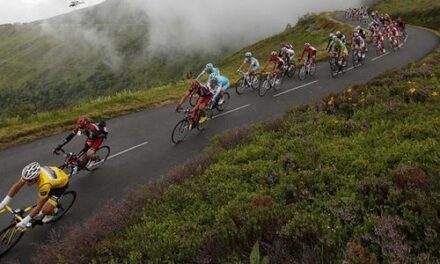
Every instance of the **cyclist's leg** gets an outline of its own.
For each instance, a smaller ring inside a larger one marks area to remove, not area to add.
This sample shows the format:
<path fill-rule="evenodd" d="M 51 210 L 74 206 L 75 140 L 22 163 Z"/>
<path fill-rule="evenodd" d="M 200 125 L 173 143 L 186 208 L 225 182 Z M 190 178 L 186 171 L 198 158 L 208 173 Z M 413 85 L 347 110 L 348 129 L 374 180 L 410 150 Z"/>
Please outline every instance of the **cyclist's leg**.
<path fill-rule="evenodd" d="M 54 210 L 57 206 L 60 199 L 66 191 L 68 187 L 69 184 L 68 183 L 63 187 L 55 189 L 52 189 L 49 194 L 49 198 L 43 206 L 41 210 L 41 213 L 44 215 L 52 215 L 56 214 L 55 210 Z"/>
<path fill-rule="evenodd" d="M 96 156 L 96 152 L 102 144 L 104 140 L 104 138 L 98 138 L 94 140 L 90 148 L 87 150 L 86 155 L 89 160 L 93 160 L 95 157 Z"/>

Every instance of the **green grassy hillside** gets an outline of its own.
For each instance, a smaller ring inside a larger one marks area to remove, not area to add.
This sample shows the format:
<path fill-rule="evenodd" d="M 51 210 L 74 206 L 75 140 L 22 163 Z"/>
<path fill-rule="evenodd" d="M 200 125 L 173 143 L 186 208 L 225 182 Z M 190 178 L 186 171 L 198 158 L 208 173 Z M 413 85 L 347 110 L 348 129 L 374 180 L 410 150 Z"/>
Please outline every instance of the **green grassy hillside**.
<path fill-rule="evenodd" d="M 25 142 L 36 138 L 53 134 L 62 131 L 72 124 L 77 117 L 85 114 L 98 119 L 105 119 L 141 109 L 148 108 L 180 99 L 188 85 L 188 81 L 179 81 L 145 90 L 130 92 L 122 92 L 92 100 L 88 100 L 73 107 L 60 110 L 39 113 L 23 117 L 13 117 L 0 119 L 0 149 L 21 142 Z M 251 50 L 263 62 L 271 51 L 279 49 L 280 42 L 290 41 L 294 43 L 298 54 L 305 42 L 310 42 L 322 51 L 325 50 L 326 38 L 329 32 L 337 29 L 349 32 L 350 28 L 331 19 L 325 14 L 317 17 L 312 16 L 301 20 L 297 26 L 287 31 L 266 39 L 215 62 L 220 66 L 222 73 L 236 81 L 235 70 L 242 61 L 245 50 Z M 115 76 L 115 81 L 124 81 Z M 13 107 L 18 111 L 24 107 Z M 323 59 L 324 51 L 318 56 Z M 104 84 L 110 80 L 102 79 Z M 67 93 L 64 89 L 58 92 Z M 309 32 L 313 27 L 315 31 Z M 99 84 L 99 81 L 93 83 Z"/>
<path fill-rule="evenodd" d="M 407 23 L 418 24 L 416 25 L 432 28 L 440 28 L 440 1 L 432 0 L 419 0 L 415 1 L 411 0 L 383 0 L 378 2 L 371 8 L 376 9 L 381 11 L 386 12 L 395 17 L 401 16 Z"/>
<path fill-rule="evenodd" d="M 438 129 L 440 122 L 440 49 L 421 62 L 388 72 L 364 85 L 350 88 L 341 93 L 332 95 L 315 105 L 295 108 L 278 120 L 233 132 L 218 138 L 199 157 L 173 172 L 169 176 L 134 193 L 121 202 L 108 208 L 82 225 L 75 227 L 40 250 L 41 254 L 36 259 L 38 264 L 55 259 L 59 263 L 91 262 L 100 263 L 260 263 L 250 260 L 252 246 L 259 241 L 261 255 L 268 256 L 272 263 L 438 263 L 440 259 L 440 245 L 437 238 L 440 233 L 440 134 Z"/>
<path fill-rule="evenodd" d="M 18 25 L 0 25 L 0 104 L 2 108 L 0 119 L 4 120 L 11 117 L 27 117 L 35 113 L 59 109 L 79 104 L 79 102 L 128 90 L 133 91 L 145 89 L 184 79 L 188 73 L 200 69 L 203 61 L 218 58 L 212 55 L 190 52 L 177 52 L 173 54 L 149 54 L 144 50 L 148 45 L 148 25 L 147 18 L 137 10 L 129 10 L 129 5 L 123 1 L 109 0 L 100 5 L 44 21 Z M 224 50 L 222 55 L 229 51 Z"/>

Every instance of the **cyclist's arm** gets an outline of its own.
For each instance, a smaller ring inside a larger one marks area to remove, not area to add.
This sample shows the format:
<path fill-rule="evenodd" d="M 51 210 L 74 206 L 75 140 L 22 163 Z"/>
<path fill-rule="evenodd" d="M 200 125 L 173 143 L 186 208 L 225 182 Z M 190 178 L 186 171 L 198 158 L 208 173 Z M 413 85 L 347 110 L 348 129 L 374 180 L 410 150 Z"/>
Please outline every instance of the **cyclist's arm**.
<path fill-rule="evenodd" d="M 25 184 L 25 182 L 20 178 L 9 190 L 7 195 L 12 198 L 14 197 Z"/>
<path fill-rule="evenodd" d="M 205 74 L 205 70 L 204 70 L 196 77 L 196 81 L 199 81 L 201 77 Z"/>
<path fill-rule="evenodd" d="M 250 64 L 247 71 L 249 73 L 253 67 L 253 66 L 254 65 Z"/>
<path fill-rule="evenodd" d="M 186 95 L 182 98 L 178 105 L 179 108 L 184 102 L 186 102 L 189 98 L 194 92 L 193 88 L 192 90 L 187 91 Z"/>
<path fill-rule="evenodd" d="M 244 67 L 245 63 L 242 63 L 238 69 L 237 68 L 237 73 L 239 70 L 240 72 L 243 67 Z"/>
<path fill-rule="evenodd" d="M 39 198 L 37 200 L 36 206 L 32 208 L 30 212 L 29 211 L 29 215 L 32 219 L 33 218 L 38 215 L 41 210 L 46 202 L 47 202 L 48 198 L 48 196 L 43 197 L 39 196 Z"/>
<path fill-rule="evenodd" d="M 303 49 L 302 53 L 299 59 L 298 60 L 298 61 L 302 61 L 303 58 L 306 51 L 306 49 Z"/>

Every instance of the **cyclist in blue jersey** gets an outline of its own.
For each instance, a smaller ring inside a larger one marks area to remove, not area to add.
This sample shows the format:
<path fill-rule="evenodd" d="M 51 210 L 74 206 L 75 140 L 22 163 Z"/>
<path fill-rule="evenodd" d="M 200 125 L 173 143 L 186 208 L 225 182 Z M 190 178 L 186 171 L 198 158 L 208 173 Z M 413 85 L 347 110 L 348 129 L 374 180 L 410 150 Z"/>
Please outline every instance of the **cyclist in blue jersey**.
<path fill-rule="evenodd" d="M 208 74 L 208 76 L 211 76 L 209 75 L 214 74 L 218 76 L 220 75 L 220 70 L 213 65 L 212 63 L 208 63 L 199 75 L 197 76 L 196 81 L 200 81 L 200 79 L 203 75 Z M 208 81 L 209 83 L 209 78 Z"/>
<path fill-rule="evenodd" d="M 245 65 L 248 64 L 249 64 L 248 73 L 250 78 L 251 78 L 259 71 L 260 65 L 259 61 L 254 57 L 253 56 L 251 52 L 246 52 L 244 61 L 241 65 L 237 70 L 237 72 L 240 72 Z"/>
<path fill-rule="evenodd" d="M 214 102 L 218 104 L 222 104 L 223 102 L 219 99 L 221 98 L 220 94 L 228 89 L 230 85 L 230 82 L 228 78 L 223 76 L 215 75 L 217 74 L 213 73 L 208 77 L 210 78 L 209 85 L 209 86 L 211 90 L 214 94 L 213 98 Z"/>

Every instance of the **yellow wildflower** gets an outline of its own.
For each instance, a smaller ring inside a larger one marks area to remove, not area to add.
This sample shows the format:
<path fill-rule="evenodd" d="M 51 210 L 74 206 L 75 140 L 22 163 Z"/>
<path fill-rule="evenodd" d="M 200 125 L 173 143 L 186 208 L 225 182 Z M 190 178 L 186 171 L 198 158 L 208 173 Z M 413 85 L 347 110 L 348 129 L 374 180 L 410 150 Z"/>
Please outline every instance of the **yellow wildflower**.
<path fill-rule="evenodd" d="M 347 93 L 351 93 L 352 91 L 352 89 L 350 87 L 347 91 Z"/>
<path fill-rule="evenodd" d="M 432 92 L 432 96 L 435 97 L 439 95 L 439 93 L 437 92 Z"/>
<path fill-rule="evenodd" d="M 409 91 L 410 94 L 413 94 L 417 91 L 416 88 L 410 88 Z"/>

